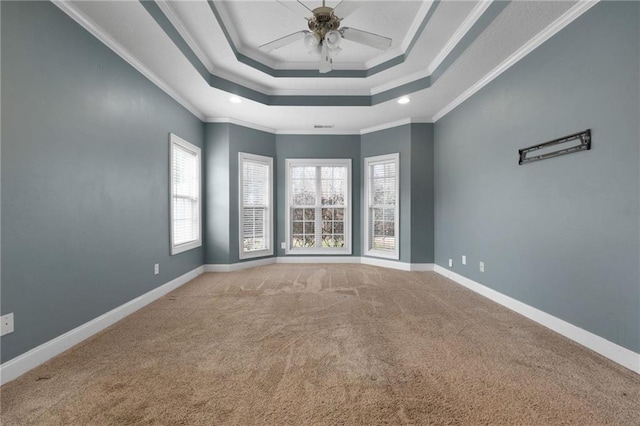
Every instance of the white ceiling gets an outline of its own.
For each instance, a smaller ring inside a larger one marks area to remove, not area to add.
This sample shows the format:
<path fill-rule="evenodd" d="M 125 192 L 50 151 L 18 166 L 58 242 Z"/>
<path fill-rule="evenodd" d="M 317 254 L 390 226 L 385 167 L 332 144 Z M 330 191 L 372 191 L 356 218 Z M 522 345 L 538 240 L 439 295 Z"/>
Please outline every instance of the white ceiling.
<path fill-rule="evenodd" d="M 235 44 L 241 52 L 264 62 L 277 69 L 288 69 L 292 68 L 313 69 L 317 66 L 317 60 L 307 52 L 302 40 L 266 54 L 258 50 L 258 46 L 294 32 L 307 29 L 307 22 L 303 16 L 297 15 L 290 10 L 271 1 L 225 1 L 215 3 L 221 13 L 227 28 L 232 31 Z M 358 8 L 341 22 L 341 27 L 352 27 L 390 37 L 394 41 L 390 50 L 383 51 L 346 40 L 342 44 L 343 50 L 336 59 L 336 69 L 364 69 L 403 53 L 426 13 L 420 9 L 427 3 L 419 1 L 361 1 Z M 307 0 L 302 2 L 311 9 L 322 5 L 321 0 Z M 328 7 L 336 7 L 341 1 L 326 1 Z"/>
<path fill-rule="evenodd" d="M 403 63 L 366 78 L 290 78 L 274 77 L 239 61 L 206 0 L 178 1 L 157 0 L 158 6 L 206 68 L 215 75 L 268 95 L 359 95 L 370 96 L 432 74 L 440 63 L 447 66 L 444 72 L 430 87 L 409 94 L 411 103 L 398 105 L 394 99 L 372 106 L 270 106 L 244 98 L 240 104 L 229 103 L 230 93 L 211 87 L 157 22 L 139 1 L 56 1 L 58 6 L 201 119 L 211 121 L 228 120 L 280 133 L 356 133 L 391 123 L 410 122 L 433 122 L 565 26 L 593 5 L 594 1 L 511 1 L 494 20 L 470 41 L 466 33 L 484 20 L 492 6 L 492 1 L 442 1 L 435 5 L 428 1 L 366 1 L 344 21 L 344 25 L 391 36 L 394 42 L 390 52 L 382 52 L 355 44 L 345 44 L 334 69 L 364 69 L 404 52 L 418 25 L 431 10 L 432 15 Z M 267 55 L 257 50 L 257 46 L 273 39 L 304 28 L 306 22 L 273 0 L 239 1 L 216 2 L 216 6 L 238 51 L 273 68 L 281 69 L 313 67 L 303 46 L 292 45 Z M 314 131 L 313 124 L 331 124 L 333 129 Z M 307 3 L 312 7 L 321 2 L 314 0 Z"/>

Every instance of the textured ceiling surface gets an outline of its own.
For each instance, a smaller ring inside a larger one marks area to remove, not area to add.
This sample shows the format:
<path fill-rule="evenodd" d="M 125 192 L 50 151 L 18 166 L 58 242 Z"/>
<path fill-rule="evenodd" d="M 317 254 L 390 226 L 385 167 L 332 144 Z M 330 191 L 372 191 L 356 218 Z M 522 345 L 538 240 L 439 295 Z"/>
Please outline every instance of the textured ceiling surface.
<path fill-rule="evenodd" d="M 158 0 L 144 4 L 136 0 L 120 1 L 63 1 L 54 3 L 202 120 L 228 119 L 277 132 L 324 133 L 353 133 L 391 123 L 413 121 L 429 122 L 440 117 L 500 72 L 558 31 L 595 3 L 586 1 L 364 1 L 342 24 L 393 37 L 393 45 L 387 52 L 344 41 L 334 68 L 340 70 L 361 70 L 381 68 L 379 72 L 351 77 L 315 74 L 315 64 L 300 41 L 267 55 L 257 49 L 259 45 L 305 27 L 305 21 L 273 0 L 209 2 L 205 0 L 176 1 Z M 309 76 L 275 76 L 270 70 L 305 70 Z M 360 106 L 344 106 L 348 95 L 371 101 Z M 326 106 L 305 105 L 305 100 L 326 99 Z M 395 101 L 400 95 L 409 95 L 410 104 L 399 105 Z M 314 124 L 330 124 L 333 129 L 313 130 Z M 229 103 L 230 96 L 241 94 L 241 104 Z M 314 0 L 306 2 L 312 9 L 321 2 Z M 295 102 L 290 103 L 286 96 L 295 96 Z M 400 61 L 387 62 L 403 54 Z"/>
<path fill-rule="evenodd" d="M 217 2 L 217 7 L 221 11 L 226 27 L 234 30 L 236 46 L 246 54 L 256 58 L 265 60 L 277 68 L 285 68 L 292 65 L 299 66 L 309 65 L 312 69 L 318 60 L 313 56 L 309 55 L 302 40 L 268 53 L 258 51 L 258 46 L 294 32 L 307 29 L 307 22 L 304 16 L 298 15 L 276 2 L 254 1 L 227 2 Z M 414 32 L 409 33 L 412 27 L 419 25 L 422 17 L 419 13 L 422 5 L 421 1 L 372 1 L 368 2 L 357 2 L 359 7 L 341 22 L 341 27 L 353 27 L 392 38 L 393 42 L 390 52 L 383 51 L 346 40 L 340 45 L 344 49 L 335 60 L 346 68 L 365 68 L 365 64 L 381 55 L 388 57 L 390 53 L 397 55 L 403 53 L 402 45 L 405 38 L 411 39 Z M 317 0 L 303 1 L 311 10 L 323 3 Z M 334 7 L 340 2 L 330 1 L 325 4 L 330 7 Z"/>

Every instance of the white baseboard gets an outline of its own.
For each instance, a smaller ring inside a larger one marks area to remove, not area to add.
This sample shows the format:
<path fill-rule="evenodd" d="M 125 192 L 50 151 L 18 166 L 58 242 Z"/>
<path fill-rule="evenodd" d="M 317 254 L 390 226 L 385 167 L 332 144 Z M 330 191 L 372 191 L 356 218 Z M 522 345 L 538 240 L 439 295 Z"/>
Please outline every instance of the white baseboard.
<path fill-rule="evenodd" d="M 434 264 L 430 263 L 411 264 L 394 260 L 390 260 L 370 257 L 346 256 L 282 256 L 262 259 L 231 264 L 210 264 L 204 265 L 204 272 L 231 272 L 254 267 L 263 266 L 276 263 L 283 264 L 363 264 L 388 268 L 406 271 L 433 271 Z"/>
<path fill-rule="evenodd" d="M 277 263 L 289 264 L 294 263 L 298 264 L 303 263 L 323 264 L 327 263 L 356 264 L 360 264 L 360 257 L 352 256 L 286 256 L 277 258 Z"/>
<path fill-rule="evenodd" d="M 18 377 L 106 328 L 161 297 L 198 276 L 204 272 L 204 268 L 201 266 L 144 294 L 106 313 L 27 352 L 0 365 L 0 384 L 4 384 Z"/>
<path fill-rule="evenodd" d="M 388 268 L 401 270 L 406 271 L 411 271 L 411 264 L 394 260 L 383 259 L 379 258 L 370 257 L 366 257 L 362 256 L 364 257 L 359 258 L 361 264 Z"/>
<path fill-rule="evenodd" d="M 435 264 L 431 263 L 425 263 L 423 264 L 412 264 L 410 265 L 410 269 L 411 271 L 422 272 L 429 272 L 434 271 Z"/>
<path fill-rule="evenodd" d="M 565 321 L 487 287 L 439 265 L 435 265 L 434 271 L 479 294 L 500 304 L 560 334 L 635 372 L 640 374 L 640 354 L 639 354 Z"/>
<path fill-rule="evenodd" d="M 267 258 L 248 261 L 231 264 L 208 264 L 204 265 L 204 272 L 232 272 L 236 271 L 255 267 L 268 265 L 276 263 L 276 257 L 271 257 Z"/>

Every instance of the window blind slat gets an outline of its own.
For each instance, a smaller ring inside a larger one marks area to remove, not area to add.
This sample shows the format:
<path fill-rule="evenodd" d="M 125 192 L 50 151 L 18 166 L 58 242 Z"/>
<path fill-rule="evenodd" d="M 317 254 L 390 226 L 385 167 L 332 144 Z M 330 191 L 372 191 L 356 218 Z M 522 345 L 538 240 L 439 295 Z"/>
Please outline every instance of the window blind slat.
<path fill-rule="evenodd" d="M 200 187 L 198 170 L 199 154 L 188 149 L 176 143 L 172 143 L 172 213 L 173 215 L 172 242 L 174 246 L 185 244 L 199 240 L 200 226 L 200 220 L 199 197 Z"/>
<path fill-rule="evenodd" d="M 271 175 L 270 164 L 241 156 L 241 175 L 242 179 L 241 186 L 241 235 L 242 253 L 249 253 L 269 249 L 270 216 L 269 215 L 270 197 Z"/>

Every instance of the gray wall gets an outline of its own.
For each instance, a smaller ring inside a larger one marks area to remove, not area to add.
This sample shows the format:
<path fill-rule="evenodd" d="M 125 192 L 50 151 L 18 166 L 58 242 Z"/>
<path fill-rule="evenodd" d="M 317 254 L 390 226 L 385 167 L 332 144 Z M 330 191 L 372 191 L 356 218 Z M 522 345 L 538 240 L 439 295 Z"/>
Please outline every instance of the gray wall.
<path fill-rule="evenodd" d="M 205 151 L 204 160 L 206 172 L 205 223 L 205 230 L 203 238 L 205 247 L 205 255 L 204 264 L 230 264 L 230 241 L 231 237 L 230 222 L 230 176 L 229 172 L 230 130 L 231 125 L 224 123 L 205 123 L 204 139 Z"/>
<path fill-rule="evenodd" d="M 266 156 L 274 158 L 274 168 L 276 167 L 275 154 L 275 135 L 234 124 L 218 123 L 205 123 L 205 145 L 206 149 L 205 162 L 208 173 L 206 178 L 207 182 L 205 245 L 206 245 L 205 264 L 229 264 L 244 261 L 239 259 L 239 207 L 238 154 L 242 152 Z M 277 209 L 274 205 L 274 215 L 277 215 Z M 276 231 L 274 227 L 274 248 Z M 274 180 L 277 173 L 274 169 Z M 254 258 L 246 260 L 257 260 Z"/>
<path fill-rule="evenodd" d="M 436 263 L 446 267 L 448 258 L 454 258 L 454 271 L 634 351 L 640 351 L 640 252 L 639 161 L 640 73 L 639 40 L 640 4 L 636 2 L 601 2 L 441 120 L 435 126 L 435 177 Z M 518 166 L 516 150 L 588 128 L 593 131 L 593 149 L 589 151 Z M 479 273 L 478 261 L 486 262 L 486 273 Z M 459 257 L 467 254 L 468 266 L 461 266 Z"/>
<path fill-rule="evenodd" d="M 359 203 L 361 188 L 360 135 L 276 135 L 277 173 L 277 200 L 278 212 L 284 212 L 286 208 L 285 191 L 285 181 L 286 169 L 285 162 L 287 158 L 348 158 L 352 159 L 352 256 L 361 256 L 361 212 Z M 277 233 L 278 237 L 277 256 L 285 256 L 284 250 L 280 248 L 280 242 L 285 242 L 285 215 L 282 213 L 277 216 Z"/>
<path fill-rule="evenodd" d="M 49 2 L 1 2 L 2 104 L 2 292 L 1 313 L 15 313 L 15 332 L 2 337 L 2 363 L 66 332 L 202 264 L 204 250 L 196 249 L 174 256 L 169 255 L 169 131 L 200 146 L 204 131 L 201 122 Z M 153 275 L 153 263 L 160 263 L 160 275 Z"/>
<path fill-rule="evenodd" d="M 433 263 L 435 258 L 434 233 L 434 125 L 412 123 L 411 128 L 411 220 L 410 224 L 411 234 L 411 263 Z"/>
<path fill-rule="evenodd" d="M 242 152 L 266 156 L 273 158 L 273 163 L 274 169 L 273 173 L 274 179 L 272 193 L 275 195 L 276 186 L 275 177 L 277 176 L 276 165 L 275 135 L 245 127 L 236 125 L 231 125 L 230 132 L 229 166 L 230 176 L 230 224 L 231 236 L 229 248 L 230 248 L 230 263 L 235 263 L 239 261 L 239 217 L 239 191 L 238 154 Z M 274 223 L 274 232 L 272 240 L 273 247 L 279 246 L 276 242 L 277 231 Z M 278 213 L 275 196 L 274 195 L 274 221 Z M 247 260 L 256 260 L 256 258 L 252 258 Z M 276 252 L 274 248 L 274 256 Z"/>
<path fill-rule="evenodd" d="M 433 151 L 434 147 L 433 134 L 434 124 L 423 124 L 413 123 L 362 135 L 361 156 L 362 165 L 366 157 L 395 153 L 400 153 L 400 261 L 407 263 L 434 263 L 434 245 L 433 192 L 434 178 Z M 365 208 L 364 182 L 362 182 L 362 189 L 361 206 Z M 364 169 L 360 178 L 364 180 Z M 366 242 L 362 241 L 363 247 Z"/>

